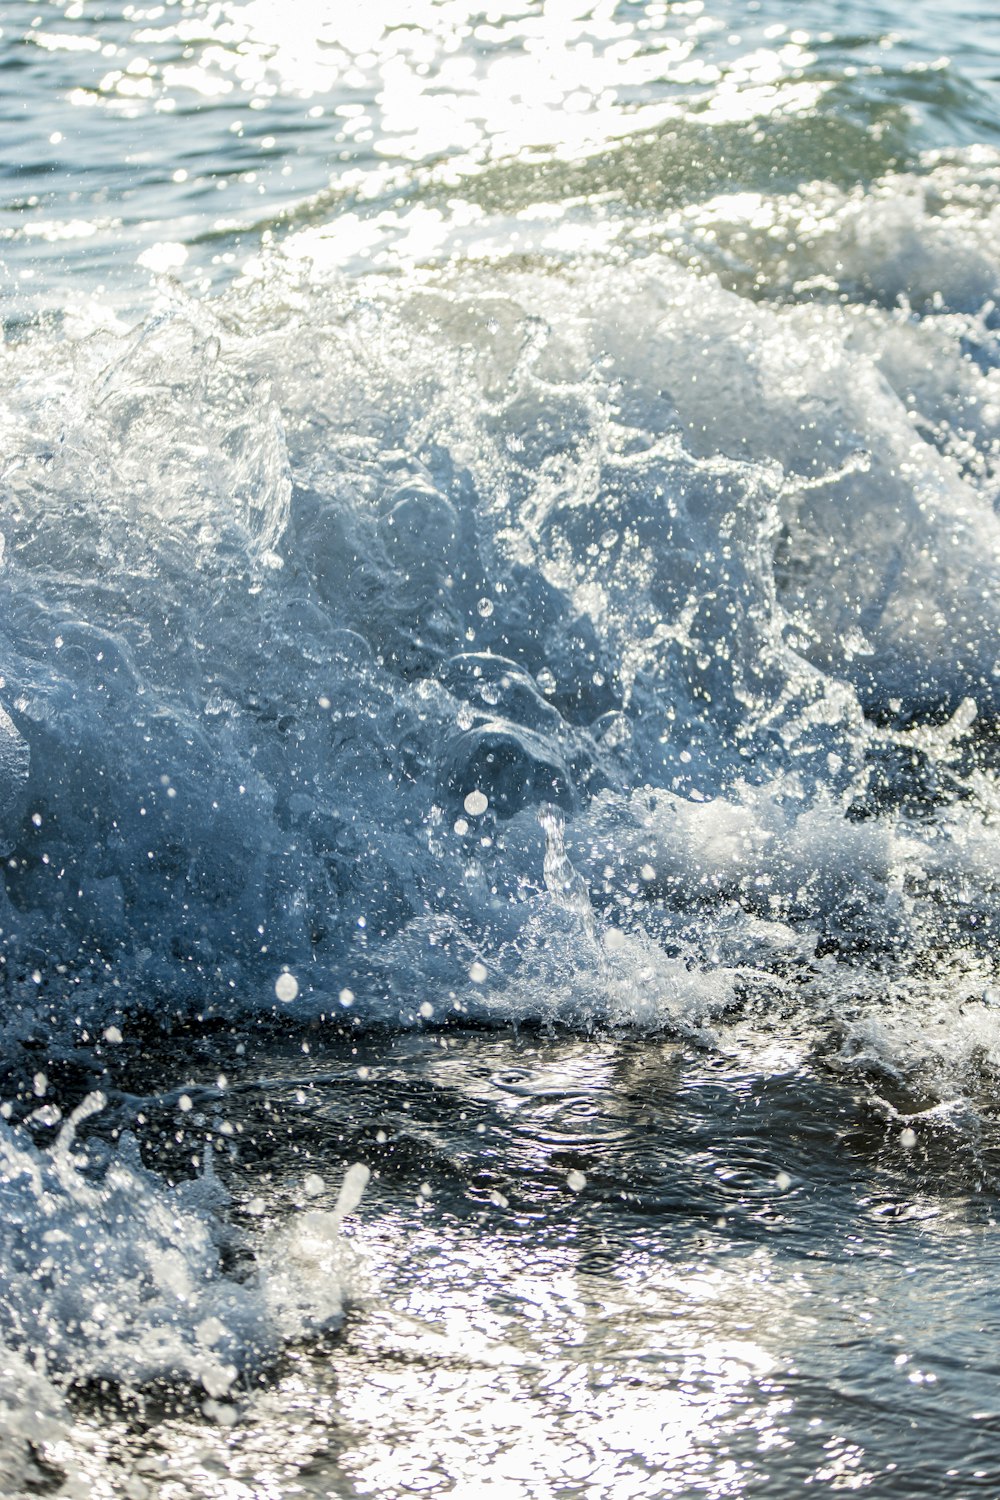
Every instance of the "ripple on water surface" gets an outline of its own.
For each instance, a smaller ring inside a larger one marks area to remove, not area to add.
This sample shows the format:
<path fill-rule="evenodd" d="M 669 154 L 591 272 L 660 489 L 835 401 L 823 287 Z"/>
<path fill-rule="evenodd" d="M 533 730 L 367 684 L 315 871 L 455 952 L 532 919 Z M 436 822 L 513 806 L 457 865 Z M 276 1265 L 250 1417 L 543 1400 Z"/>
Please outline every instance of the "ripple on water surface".
<path fill-rule="evenodd" d="M 353 1308 L 340 1338 L 297 1346 L 211 1407 L 216 1426 L 147 1398 L 128 1413 L 77 1397 L 61 1443 L 41 1448 L 48 1462 L 108 1481 L 126 1468 L 143 1495 L 254 1495 L 262 1483 L 318 1495 L 409 1494 L 442 1485 L 515 1495 L 797 1495 L 804 1484 L 897 1497 L 984 1493 L 997 1481 L 995 1342 L 1000 1314 L 988 1264 L 995 1209 L 989 1140 L 974 1140 L 939 1113 L 903 1115 L 868 1082 L 833 1084 L 793 1061 L 763 1077 L 739 1060 L 686 1051 L 676 1044 L 456 1035 L 374 1039 L 347 1047 L 229 1057 L 228 1099 L 213 1082 L 187 1082 L 196 1120 L 179 1154 L 225 1119 L 248 1152 L 218 1157 L 238 1221 L 258 1226 L 262 1198 L 275 1222 L 333 1207 L 333 1162 L 368 1161 L 374 1176 L 354 1227 Z M 140 1139 L 151 1148 L 163 1126 L 181 1119 L 175 1102 L 142 1101 Z M 112 1106 L 135 1121 L 136 1104 Z"/>

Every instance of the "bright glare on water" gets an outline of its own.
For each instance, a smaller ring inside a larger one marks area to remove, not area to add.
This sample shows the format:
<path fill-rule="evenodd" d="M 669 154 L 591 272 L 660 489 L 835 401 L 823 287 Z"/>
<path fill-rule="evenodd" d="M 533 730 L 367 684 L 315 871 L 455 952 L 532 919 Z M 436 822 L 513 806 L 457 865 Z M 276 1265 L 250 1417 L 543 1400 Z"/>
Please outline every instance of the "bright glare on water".
<path fill-rule="evenodd" d="M 877 1500 L 961 1500 L 1000 1493 L 998 1208 L 1000 1036 L 1000 17 L 984 1 L 400 0 L 133 4 L 11 0 L 0 13 L 0 992 L 0 1494 L 164 1500 L 438 1495 L 627 1500 L 866 1494 Z"/>

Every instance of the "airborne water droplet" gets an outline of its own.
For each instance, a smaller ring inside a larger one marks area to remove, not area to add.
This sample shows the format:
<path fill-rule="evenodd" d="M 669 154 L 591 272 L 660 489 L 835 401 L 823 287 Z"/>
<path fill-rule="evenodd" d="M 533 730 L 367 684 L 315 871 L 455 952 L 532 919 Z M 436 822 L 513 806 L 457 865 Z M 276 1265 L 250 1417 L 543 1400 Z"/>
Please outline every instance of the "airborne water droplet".
<path fill-rule="evenodd" d="M 289 1003 L 295 1000 L 299 992 L 299 986 L 295 976 L 286 971 L 281 973 L 275 982 L 275 993 L 280 1002 Z"/>

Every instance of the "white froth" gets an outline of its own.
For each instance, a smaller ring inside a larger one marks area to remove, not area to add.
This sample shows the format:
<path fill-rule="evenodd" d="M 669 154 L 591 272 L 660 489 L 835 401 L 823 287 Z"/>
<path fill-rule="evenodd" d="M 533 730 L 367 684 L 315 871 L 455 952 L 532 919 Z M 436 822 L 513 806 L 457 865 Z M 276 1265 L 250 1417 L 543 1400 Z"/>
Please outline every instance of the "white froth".
<path fill-rule="evenodd" d="M 358 1206 L 369 1170 L 357 1164 L 347 1171 L 335 1212 L 294 1213 L 277 1236 L 258 1244 L 255 1265 L 238 1280 L 223 1271 L 221 1253 L 225 1233 L 219 1213 L 227 1201 L 207 1158 L 198 1179 L 171 1189 L 141 1165 L 135 1144 L 126 1136 L 115 1153 L 94 1139 L 82 1150 L 75 1134 L 83 1120 L 104 1107 L 101 1096 L 92 1096 L 73 1113 L 49 1151 L 38 1151 L 18 1129 L 0 1125 L 0 1249 L 6 1269 L 0 1295 L 0 1346 L 9 1379 L 21 1368 L 50 1373 L 61 1385 L 100 1378 L 137 1384 L 166 1380 L 199 1384 L 210 1397 L 224 1397 L 241 1375 L 255 1369 L 286 1340 L 339 1319 L 352 1262 L 340 1239 L 340 1221 Z M 36 1431 L 57 1432 L 61 1400 L 38 1373 L 22 1376 L 26 1393 L 37 1385 Z M 22 1438 L 29 1436 L 22 1391 L 8 1393 L 0 1377 L 0 1432 L 9 1409 Z M 322 1178 L 310 1173 L 304 1191 L 315 1198 L 325 1189 Z M 308 1263 L 321 1277 L 303 1273 Z"/>
<path fill-rule="evenodd" d="M 319 1014 L 350 993 L 355 1013 L 407 1020 L 457 1009 L 583 1018 L 697 1026 L 779 953 L 808 957 L 817 944 L 917 952 L 949 938 L 940 892 L 961 888 L 978 917 L 962 938 L 978 953 L 1000 918 L 990 824 L 994 776 L 961 760 L 1000 702 L 992 580 L 1000 555 L 987 458 L 1000 433 L 995 368 L 961 351 L 991 346 L 984 290 L 998 272 L 991 240 L 966 210 L 976 169 L 991 192 L 993 165 L 929 163 L 918 190 L 887 180 L 866 196 L 829 194 L 800 255 L 841 269 L 855 303 L 775 306 L 677 265 L 666 246 L 643 261 L 548 275 L 520 266 L 438 276 L 433 285 L 369 278 L 365 305 L 335 281 L 300 286 L 297 262 L 274 261 L 239 334 L 248 287 L 229 293 L 225 324 L 190 304 L 131 336 L 33 344 L 52 387 L 80 393 L 54 463 L 15 471 L 19 513 L 4 557 L 14 624 L 0 643 L 10 858 L 1 920 L 12 957 L 37 953 L 42 910 L 52 971 L 70 972 L 100 955 L 117 987 L 227 1008 L 295 1002 Z M 53 418 L 16 346 L 0 360 L 11 444 L 34 452 Z M 905 316 L 888 303 L 949 271 L 944 308 Z M 855 291 L 874 244 L 882 257 L 878 297 Z M 566 824 L 563 854 L 537 824 L 554 808 Z M 907 719 L 952 714 L 950 730 L 906 729 Z M 537 984 L 530 967 L 541 952 L 554 985 Z M 710 915 L 701 940 L 687 921 L 694 910 Z M 103 503 L 107 491 L 132 497 L 125 511 Z M 477 321 L 487 276 L 490 330 Z M 61 603 L 72 578 L 76 613 Z"/>

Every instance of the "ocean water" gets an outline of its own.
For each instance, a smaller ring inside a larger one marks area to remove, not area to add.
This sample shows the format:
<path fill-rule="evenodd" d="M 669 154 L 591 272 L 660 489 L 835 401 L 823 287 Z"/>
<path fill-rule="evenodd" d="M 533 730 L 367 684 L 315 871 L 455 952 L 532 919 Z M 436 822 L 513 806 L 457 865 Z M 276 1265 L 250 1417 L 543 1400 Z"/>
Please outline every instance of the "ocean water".
<path fill-rule="evenodd" d="M 986 2 L 729 0 L 402 0 L 135 4 L 10 0 L 0 13 L 0 987 L 0 1494 L 164 1500 L 491 1494 L 516 1500 L 790 1496 L 968 1497 L 1000 1493 L 1000 962 L 1000 16 Z"/>

